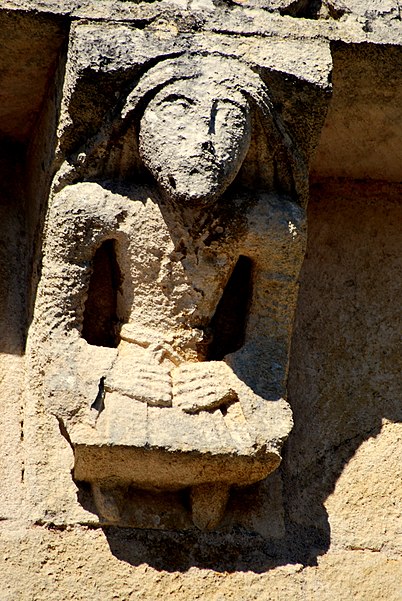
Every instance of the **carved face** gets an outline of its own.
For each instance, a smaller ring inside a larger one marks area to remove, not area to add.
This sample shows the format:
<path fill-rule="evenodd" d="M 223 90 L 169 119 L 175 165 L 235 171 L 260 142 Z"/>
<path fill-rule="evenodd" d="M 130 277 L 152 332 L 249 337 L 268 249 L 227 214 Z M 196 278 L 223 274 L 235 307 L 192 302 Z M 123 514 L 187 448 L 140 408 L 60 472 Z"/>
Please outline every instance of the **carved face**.
<path fill-rule="evenodd" d="M 240 92 L 230 91 L 230 99 L 228 95 L 228 89 L 212 81 L 206 75 L 197 79 L 181 81 L 167 86 L 155 96 L 146 109 L 141 121 L 140 136 L 140 153 L 145 164 L 165 191 L 174 199 L 184 204 L 205 205 L 221 194 L 234 179 L 246 155 L 250 141 L 250 113 L 247 101 Z"/>

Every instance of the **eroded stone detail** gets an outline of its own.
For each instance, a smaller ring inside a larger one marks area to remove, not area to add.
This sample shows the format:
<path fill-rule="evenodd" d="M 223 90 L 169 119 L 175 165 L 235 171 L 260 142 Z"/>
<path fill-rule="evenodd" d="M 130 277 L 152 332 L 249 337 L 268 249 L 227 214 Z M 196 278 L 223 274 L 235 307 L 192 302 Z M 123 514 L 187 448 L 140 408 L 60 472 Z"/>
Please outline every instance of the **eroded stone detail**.
<path fill-rule="evenodd" d="M 101 130 L 63 164 L 57 176 L 48 214 L 44 263 L 31 342 L 32 370 L 45 373 L 42 392 L 48 411 L 59 419 L 74 450 L 74 479 L 91 483 L 100 517 L 108 523 L 120 523 L 119 497 L 124 486 L 156 491 L 191 489 L 194 523 L 201 528 L 215 528 L 222 517 L 231 485 L 243 486 L 263 479 L 280 465 L 280 449 L 292 426 L 291 411 L 285 399 L 289 345 L 297 292 L 297 279 L 305 247 L 305 217 L 303 207 L 307 198 L 307 168 L 305 158 L 270 101 L 269 89 L 260 76 L 240 61 L 218 56 L 202 57 L 188 53 L 174 59 L 169 58 L 144 71 L 106 119 Z"/>

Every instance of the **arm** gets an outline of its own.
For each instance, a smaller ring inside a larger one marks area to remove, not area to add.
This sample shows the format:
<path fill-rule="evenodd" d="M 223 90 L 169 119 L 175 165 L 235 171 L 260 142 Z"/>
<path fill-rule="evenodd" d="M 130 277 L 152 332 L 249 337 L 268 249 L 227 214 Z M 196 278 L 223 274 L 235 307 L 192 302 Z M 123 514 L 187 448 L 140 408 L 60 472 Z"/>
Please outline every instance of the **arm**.
<path fill-rule="evenodd" d="M 173 402 L 189 413 L 231 404 L 240 381 L 257 395 L 270 401 L 285 397 L 290 343 L 297 297 L 299 272 L 303 260 L 305 240 L 304 213 L 300 207 L 287 200 L 272 196 L 263 195 L 250 213 L 248 233 L 240 248 L 240 253 L 252 260 L 252 295 L 243 344 L 241 348 L 224 356 L 222 361 L 208 361 L 203 363 L 182 365 L 173 372 Z M 232 319 L 226 314 L 231 308 L 229 302 L 225 308 L 222 323 L 223 328 L 230 326 L 234 330 L 240 326 L 238 318 Z M 234 287 L 230 284 L 230 295 L 239 296 L 241 292 L 236 286 L 245 286 L 244 282 L 238 281 Z M 220 328 L 220 320 L 216 319 L 215 327 Z"/>

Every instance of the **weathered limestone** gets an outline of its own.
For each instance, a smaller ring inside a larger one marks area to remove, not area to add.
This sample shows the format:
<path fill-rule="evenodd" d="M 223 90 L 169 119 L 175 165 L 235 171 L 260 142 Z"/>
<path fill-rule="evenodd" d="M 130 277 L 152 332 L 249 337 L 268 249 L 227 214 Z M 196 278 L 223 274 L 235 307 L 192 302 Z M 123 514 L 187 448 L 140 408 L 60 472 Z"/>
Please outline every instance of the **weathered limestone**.
<path fill-rule="evenodd" d="M 289 348 L 297 291 L 297 280 L 304 252 L 308 162 L 324 112 L 306 104 L 312 133 L 298 142 L 300 124 L 288 124 L 274 106 L 269 85 L 247 62 L 231 59 L 227 50 L 202 56 L 186 36 L 148 34 L 149 50 L 143 48 L 143 32 L 123 25 L 115 30 L 117 45 L 112 49 L 105 27 L 77 25 L 69 53 L 59 153 L 67 153 L 56 177 L 48 214 L 43 267 L 29 343 L 32 380 L 43 383 L 30 400 L 56 419 L 74 454 L 74 477 L 77 482 L 90 482 L 101 521 L 121 524 L 119 499 L 131 487 L 158 492 L 190 489 L 195 523 L 202 528 L 214 528 L 222 518 L 231 486 L 245 486 L 265 478 L 280 464 L 280 449 L 292 426 L 291 413 L 285 399 Z M 101 84 L 102 76 L 115 71 L 125 73 L 125 88 L 115 83 L 114 98 L 99 124 L 95 109 L 90 113 L 92 137 L 78 141 L 74 123 L 77 106 L 70 99 L 79 92 L 83 102 L 94 102 L 84 92 L 89 69 Z M 311 103 L 324 91 L 319 71 Z M 81 51 L 90 42 L 92 57 Z M 109 57 L 106 68 L 102 66 L 105 53 Z"/>
<path fill-rule="evenodd" d="M 375 598 L 393 601 L 400 601 L 400 579 L 402 572 L 401 560 L 386 557 L 383 553 L 375 553 L 368 551 L 336 551 L 319 558 L 317 565 L 303 568 L 301 564 L 276 565 L 272 558 L 257 554 L 249 545 L 245 550 L 246 556 L 239 555 L 239 538 L 235 538 L 233 546 L 218 540 L 205 554 L 203 545 L 193 540 L 183 549 L 179 541 L 173 537 L 164 545 L 150 532 L 147 539 L 120 529 L 106 537 L 102 530 L 79 527 L 62 532 L 38 528 L 28 531 L 3 532 L 0 539 L 4 558 L 0 565 L 0 572 L 3 582 L 2 596 L 6 601 L 35 599 L 85 601 L 92 595 L 107 600 L 114 598 L 121 600 L 139 597 L 148 600 L 172 598 L 182 601 L 199 598 L 224 599 L 259 601 L 266 598 L 278 601 L 288 598 L 298 600 L 329 601 L 334 598 L 349 601 L 351 595 L 359 601 Z M 254 555 L 254 565 L 260 566 L 258 572 L 251 570 L 246 558 Z M 219 560 L 230 557 L 231 568 L 225 572 L 225 561 L 220 565 Z M 210 569 L 211 563 L 219 569 Z"/>
<path fill-rule="evenodd" d="M 116 0 L 2 0 L 0 14 L 0 212 L 2 217 L 0 319 L 0 555 L 1 599 L 186 599 L 382 599 L 401 600 L 400 355 L 402 123 L 401 106 L 401 13 L 397 1 L 299 0 L 129 2 Z"/>
<path fill-rule="evenodd" d="M 292 361 L 300 367 L 294 372 L 290 366 L 289 389 L 296 424 L 288 445 L 289 511 L 299 528 L 338 548 L 387 549 L 393 555 L 392 547 L 400 548 L 401 513 L 398 498 L 400 494 L 400 424 L 402 415 L 400 400 L 400 305 L 394 301 L 400 294 L 401 221 L 400 184 L 324 180 L 313 187 L 310 205 L 310 236 L 303 276 L 309 283 L 301 291 L 294 336 Z M 298 399 L 296 392 L 305 391 Z"/>

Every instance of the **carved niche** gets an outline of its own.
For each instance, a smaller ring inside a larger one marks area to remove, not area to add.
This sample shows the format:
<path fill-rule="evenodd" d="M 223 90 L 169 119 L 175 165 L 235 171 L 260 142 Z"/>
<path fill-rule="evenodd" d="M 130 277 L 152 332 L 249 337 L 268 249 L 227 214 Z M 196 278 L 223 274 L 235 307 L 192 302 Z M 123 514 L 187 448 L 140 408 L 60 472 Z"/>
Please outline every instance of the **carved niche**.
<path fill-rule="evenodd" d="M 31 350 L 42 367 L 42 393 L 47 410 L 59 420 L 60 429 L 74 450 L 73 479 L 89 483 L 102 521 L 119 525 L 121 514 L 117 493 L 130 486 L 147 491 L 190 491 L 193 523 L 204 530 L 216 527 L 223 515 L 231 486 L 245 486 L 264 479 L 279 466 L 281 448 L 292 427 L 292 414 L 285 395 L 290 338 L 297 294 L 297 280 L 305 248 L 306 161 L 270 99 L 270 92 L 260 75 L 242 61 L 225 57 L 187 52 L 176 58 L 164 58 L 144 69 L 120 95 L 98 131 L 67 159 L 56 177 L 47 218 L 42 274 L 38 294 Z"/>

